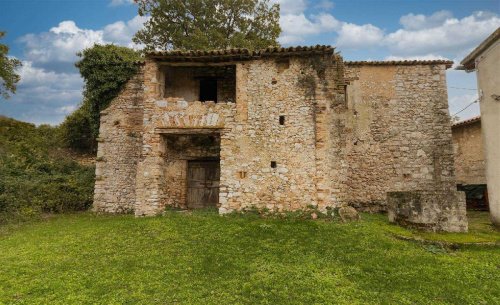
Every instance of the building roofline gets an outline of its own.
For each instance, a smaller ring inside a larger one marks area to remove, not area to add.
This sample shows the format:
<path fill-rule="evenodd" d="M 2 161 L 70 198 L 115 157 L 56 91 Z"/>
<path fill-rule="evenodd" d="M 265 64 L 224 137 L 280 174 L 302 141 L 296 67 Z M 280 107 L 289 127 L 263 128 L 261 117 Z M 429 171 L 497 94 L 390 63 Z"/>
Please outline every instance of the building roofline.
<path fill-rule="evenodd" d="M 472 124 L 481 121 L 481 117 L 479 116 L 478 116 L 465 120 L 452 124 L 452 128 L 459 127 Z"/>
<path fill-rule="evenodd" d="M 397 61 L 345 61 L 344 64 L 352 66 L 383 66 L 388 65 L 397 66 L 420 65 L 445 65 L 447 69 L 452 67 L 454 61 L 446 60 L 399 60 Z"/>
<path fill-rule="evenodd" d="M 206 51 L 200 50 L 190 50 L 186 51 L 180 50 L 156 51 L 150 52 L 146 54 L 146 57 L 164 61 L 179 62 L 203 62 L 226 61 L 234 61 L 249 60 L 267 57 L 279 57 L 302 56 L 306 56 L 328 54 L 333 54 L 335 49 L 334 47 L 326 45 L 317 45 L 315 46 L 305 46 L 289 47 L 285 48 L 281 47 L 271 47 L 264 49 L 252 50 L 241 48 L 236 48 L 213 50 Z"/>
<path fill-rule="evenodd" d="M 482 42 L 468 55 L 461 61 L 461 65 L 458 69 L 473 71 L 475 68 L 475 59 L 479 56 L 488 48 L 496 42 L 500 37 L 500 27 L 499 27 L 490 35 Z"/>

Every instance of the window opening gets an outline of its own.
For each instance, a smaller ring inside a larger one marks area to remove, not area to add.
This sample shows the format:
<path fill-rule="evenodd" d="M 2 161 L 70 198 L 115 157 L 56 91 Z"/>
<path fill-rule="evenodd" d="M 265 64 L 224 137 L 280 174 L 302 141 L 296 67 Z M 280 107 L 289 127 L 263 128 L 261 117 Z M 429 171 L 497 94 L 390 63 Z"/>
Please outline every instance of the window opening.
<path fill-rule="evenodd" d="M 213 78 L 207 78 L 205 79 L 200 79 L 200 101 L 212 101 L 217 102 L 217 79 Z"/>

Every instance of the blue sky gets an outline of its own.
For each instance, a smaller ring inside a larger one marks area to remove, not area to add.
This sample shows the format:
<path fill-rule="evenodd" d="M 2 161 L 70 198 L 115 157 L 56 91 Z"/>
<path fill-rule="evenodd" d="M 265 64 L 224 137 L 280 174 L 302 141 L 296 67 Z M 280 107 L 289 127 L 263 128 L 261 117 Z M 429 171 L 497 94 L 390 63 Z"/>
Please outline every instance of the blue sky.
<path fill-rule="evenodd" d="M 281 4 L 281 24 L 283 32 L 279 41 L 284 45 L 304 45 L 327 44 L 335 46 L 347 60 L 421 59 L 432 59 L 445 58 L 453 60 L 457 63 L 500 25 L 500 0 L 367 0 L 363 1 L 351 0 L 270 0 Z M 0 0 L 0 30 L 7 31 L 7 36 L 1 41 L 11 47 L 10 55 L 21 59 L 24 65 L 19 71 L 22 78 L 16 95 L 7 100 L 0 99 L 0 114 L 39 124 L 43 123 L 58 124 L 81 103 L 83 82 L 74 66 L 77 51 L 97 43 L 112 43 L 134 47 L 131 38 L 147 19 L 137 16 L 137 9 L 131 0 Z M 452 70 L 447 71 L 448 78 L 450 113 L 455 113 L 476 99 L 476 81 L 474 73 Z M 479 113 L 479 105 L 475 104 L 459 115 L 463 120 Z"/>

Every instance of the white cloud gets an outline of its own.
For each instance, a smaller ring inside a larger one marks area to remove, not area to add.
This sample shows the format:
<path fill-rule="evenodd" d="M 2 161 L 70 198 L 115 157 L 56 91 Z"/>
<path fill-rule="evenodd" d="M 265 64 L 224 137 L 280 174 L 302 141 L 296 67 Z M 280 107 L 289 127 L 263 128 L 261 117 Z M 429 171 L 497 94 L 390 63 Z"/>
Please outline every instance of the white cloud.
<path fill-rule="evenodd" d="M 335 45 L 342 49 L 360 50 L 377 47 L 390 52 L 393 57 L 404 58 L 437 58 L 444 57 L 443 54 L 453 57 L 466 53 L 471 50 L 496 29 L 500 26 L 500 18 L 497 14 L 481 11 L 472 14 L 461 19 L 453 17 L 452 13 L 444 10 L 436 12 L 430 15 L 414 14 L 408 14 L 401 17 L 400 22 L 403 27 L 390 33 L 372 24 L 355 24 L 336 19 L 332 14 L 324 13 L 317 15 L 306 15 L 305 1 L 295 1 L 289 0 L 280 2 L 285 6 L 280 19 L 282 34 L 278 40 L 285 45 L 296 44 L 311 40 L 311 36 L 327 33 L 331 33 L 331 38 Z"/>
<path fill-rule="evenodd" d="M 134 3 L 134 0 L 111 0 L 110 5 L 110 6 L 114 6 L 129 5 Z"/>
<path fill-rule="evenodd" d="M 62 101 L 67 99 L 75 101 L 79 101 L 81 98 L 81 90 L 83 87 L 83 81 L 78 73 L 58 73 L 40 68 L 34 67 L 32 61 L 23 61 L 23 65 L 17 70 L 21 78 L 18 88 L 18 93 L 14 96 L 18 98 L 23 96 L 27 98 L 20 98 L 20 102 L 31 102 L 35 96 L 37 102 L 48 103 Z"/>
<path fill-rule="evenodd" d="M 69 20 L 60 22 L 57 26 L 52 27 L 49 31 L 37 34 L 29 34 L 18 39 L 24 44 L 25 58 L 23 65 L 18 71 L 21 77 L 16 94 L 6 101 L 0 102 L 0 112 L 19 119 L 36 123 L 45 123 L 56 124 L 61 122 L 67 114 L 73 111 L 82 100 L 83 81 L 74 66 L 74 62 L 78 60 L 76 53 L 95 44 L 113 43 L 131 47 L 137 47 L 131 40 L 136 31 L 140 29 L 147 18 L 137 16 L 126 22 L 120 21 L 110 24 L 100 29 L 82 29 L 73 21 Z"/>
<path fill-rule="evenodd" d="M 313 15 L 309 18 L 302 13 L 296 15 L 292 14 L 282 15 L 279 22 L 283 32 L 279 40 L 283 44 L 289 44 L 302 42 L 307 35 L 315 35 L 327 32 L 332 32 L 340 28 L 341 22 L 330 14 L 325 14 Z"/>
<path fill-rule="evenodd" d="M 319 2 L 314 5 L 315 8 L 326 10 L 330 10 L 334 8 L 335 6 L 334 2 L 332 1 L 326 0 L 317 1 Z"/>
<path fill-rule="evenodd" d="M 130 47 L 136 48 L 138 46 L 131 41 L 132 38 L 135 33 L 142 28 L 144 23 L 149 19 L 149 17 L 141 16 L 136 15 L 133 19 L 126 22 L 120 21 L 110 24 L 104 27 L 103 32 L 103 39 L 117 44 L 124 45 Z"/>
<path fill-rule="evenodd" d="M 379 28 L 375 26 L 370 24 L 358 25 L 350 23 L 344 23 L 338 32 L 337 46 L 345 48 L 354 48 L 371 47 L 379 45 L 382 43 L 384 36 L 384 32 Z"/>
<path fill-rule="evenodd" d="M 73 111 L 82 100 L 83 81 L 73 65 L 78 58 L 76 53 L 95 44 L 113 43 L 131 47 L 137 47 L 131 40 L 136 31 L 140 29 L 145 21 L 145 17 L 137 16 L 126 22 L 121 21 L 115 22 L 97 30 L 80 28 L 74 21 L 69 20 L 60 22 L 57 26 L 53 27 L 47 32 L 26 35 L 20 38 L 25 47 L 25 60 L 22 67 L 18 71 L 21 77 L 16 94 L 8 101 L 0 103 L 0 112 L 19 119 L 36 123 L 45 123 L 56 124 L 61 122 L 67 114 Z"/>
<path fill-rule="evenodd" d="M 79 29 L 74 21 L 63 21 L 56 27 L 51 28 L 49 32 L 45 32 L 40 34 L 29 34 L 20 38 L 20 41 L 25 44 L 25 58 L 30 61 L 35 61 L 39 63 L 56 62 L 74 62 L 77 58 L 76 53 L 85 48 L 90 47 L 96 43 L 104 43 L 103 36 L 103 32 L 99 30 Z"/>
<path fill-rule="evenodd" d="M 307 9 L 307 1 L 305 0 L 271 0 L 270 3 L 273 4 L 279 3 L 280 7 L 280 12 L 283 17 L 283 15 L 294 14 L 299 14 L 303 12 Z"/>
<path fill-rule="evenodd" d="M 477 12 L 461 19 L 452 18 L 449 13 L 443 12 L 439 12 L 428 17 L 420 15 L 406 15 L 402 20 L 404 28 L 391 33 L 385 37 L 384 42 L 393 53 L 397 55 L 413 55 L 433 53 L 456 52 L 465 49 L 474 47 L 500 26 L 500 18 L 495 14 L 484 12 Z M 429 25 L 425 25 L 428 21 Z"/>
<path fill-rule="evenodd" d="M 431 16 L 427 16 L 420 14 L 416 15 L 411 13 L 412 14 L 405 15 L 400 18 L 400 22 L 403 26 L 404 29 L 409 30 L 418 30 L 436 27 L 442 25 L 447 19 L 451 19 L 453 16 L 451 12 L 444 10 L 433 13 Z"/>
<path fill-rule="evenodd" d="M 27 60 L 34 62 L 38 65 L 43 64 L 46 68 L 47 64 L 68 63 L 70 67 L 78 58 L 76 54 L 83 49 L 91 47 L 95 44 L 100 44 L 113 43 L 130 47 L 138 47 L 132 41 L 133 36 L 143 25 L 147 17 L 136 16 L 127 22 L 120 21 L 107 25 L 102 29 L 96 30 L 79 28 L 75 22 L 70 20 L 61 22 L 57 26 L 52 28 L 47 32 L 36 34 L 28 34 L 19 39 L 25 46 L 25 56 Z"/>
<path fill-rule="evenodd" d="M 82 99 L 82 93 L 83 81 L 78 73 L 59 73 L 35 67 L 31 61 L 23 61 L 23 66 L 17 70 L 21 78 L 16 92 L 11 98 L 0 103 L 0 112 L 6 115 L 38 124 L 46 123 L 51 124 L 57 124 L 61 122 L 67 114 L 75 109 Z"/>
<path fill-rule="evenodd" d="M 68 74 L 70 73 L 57 73 L 53 71 L 47 71 L 41 68 L 37 68 L 33 66 L 33 62 L 29 61 L 22 61 L 22 66 L 16 71 L 20 74 L 21 79 L 19 83 L 20 86 L 31 86 L 35 84 L 48 83 L 54 83 L 58 88 L 72 87 L 76 84 L 81 84 L 80 76 L 76 73 Z"/>

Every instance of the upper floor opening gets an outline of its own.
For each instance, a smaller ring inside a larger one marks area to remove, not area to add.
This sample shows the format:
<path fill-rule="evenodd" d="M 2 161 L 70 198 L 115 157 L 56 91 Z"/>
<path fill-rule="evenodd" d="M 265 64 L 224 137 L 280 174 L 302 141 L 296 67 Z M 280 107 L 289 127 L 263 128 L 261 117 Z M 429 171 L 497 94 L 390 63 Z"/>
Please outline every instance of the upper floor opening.
<path fill-rule="evenodd" d="M 236 98 L 236 65 L 211 65 L 189 66 L 180 66 L 168 65 L 163 68 L 164 78 L 164 98 L 173 97 L 182 98 L 188 102 L 199 101 L 205 102 L 210 101 L 217 103 L 220 102 L 235 102 Z"/>

